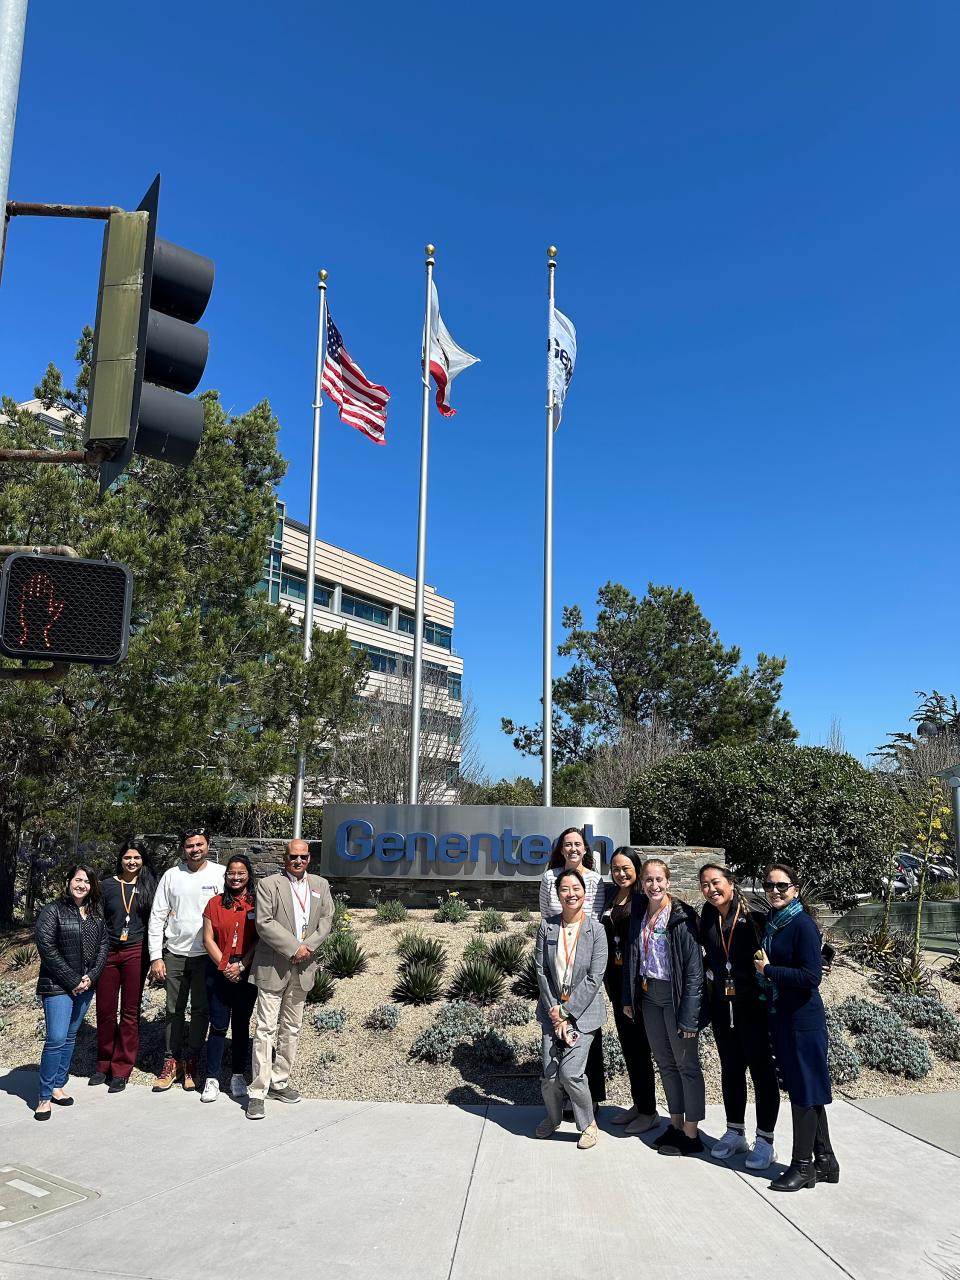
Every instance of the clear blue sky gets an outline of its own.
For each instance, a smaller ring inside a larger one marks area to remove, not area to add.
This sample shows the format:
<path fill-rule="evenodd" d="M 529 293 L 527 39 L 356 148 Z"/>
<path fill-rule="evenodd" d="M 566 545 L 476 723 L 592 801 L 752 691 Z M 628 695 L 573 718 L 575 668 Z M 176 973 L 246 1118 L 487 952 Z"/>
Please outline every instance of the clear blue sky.
<path fill-rule="evenodd" d="M 958 178 L 960 10 L 950 2 L 636 5 L 278 5 L 128 4 L 34 0 L 29 21 L 10 197 L 134 205 L 158 169 L 163 173 L 160 233 L 214 257 L 218 279 L 206 320 L 213 346 L 206 378 L 238 412 L 267 396 L 282 422 L 281 447 L 291 466 L 281 491 L 293 515 L 306 518 L 317 268 L 329 268 L 331 310 L 355 359 L 391 390 L 387 448 L 376 447 L 324 411 L 319 535 L 409 573 L 415 564 L 423 243 L 438 244 L 437 279 L 444 317 L 458 342 L 483 360 L 454 384 L 455 420 L 433 420 L 427 579 L 457 602 L 456 640 L 480 714 L 482 755 L 492 776 L 539 770 L 516 755 L 498 729 L 501 713 L 526 721 L 539 716 L 546 244 L 559 245 L 558 303 L 577 323 L 581 354 L 556 449 L 556 608 L 579 601 L 591 617 L 598 585 L 613 578 L 641 594 L 648 580 L 689 588 L 725 642 L 788 657 L 784 699 L 805 742 L 820 743 L 837 716 L 850 749 L 863 756 L 909 716 L 916 688 L 958 690 L 957 636 Z M 2 297 L 2 388 L 25 399 L 50 359 L 68 366 L 77 331 L 94 316 L 100 227 L 19 220 L 11 228 Z"/>

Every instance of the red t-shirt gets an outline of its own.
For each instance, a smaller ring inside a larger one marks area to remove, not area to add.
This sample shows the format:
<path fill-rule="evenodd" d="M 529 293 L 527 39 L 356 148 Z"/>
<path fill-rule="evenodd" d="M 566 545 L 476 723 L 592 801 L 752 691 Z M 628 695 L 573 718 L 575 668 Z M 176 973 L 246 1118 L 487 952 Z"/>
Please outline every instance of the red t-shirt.
<path fill-rule="evenodd" d="M 257 937 L 253 899 L 248 897 L 237 900 L 229 907 L 224 906 L 223 894 L 218 894 L 209 900 L 203 911 L 203 918 L 211 921 L 215 943 L 222 953 L 218 969 L 222 971 L 233 956 L 243 956 L 254 944 Z"/>

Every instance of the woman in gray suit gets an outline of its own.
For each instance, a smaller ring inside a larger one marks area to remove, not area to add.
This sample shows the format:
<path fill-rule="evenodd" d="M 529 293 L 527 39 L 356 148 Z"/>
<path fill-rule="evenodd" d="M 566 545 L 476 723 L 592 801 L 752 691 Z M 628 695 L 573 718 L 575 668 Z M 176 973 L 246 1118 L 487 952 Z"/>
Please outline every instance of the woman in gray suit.
<path fill-rule="evenodd" d="M 597 918 L 584 910 L 586 891 L 583 877 L 577 870 L 566 870 L 557 878 L 556 887 L 562 914 L 549 916 L 541 922 L 535 946 L 535 961 L 540 993 L 538 1019 L 543 1030 L 542 1050 L 543 1068 L 541 1087 L 548 1116 L 535 1129 L 537 1138 L 549 1138 L 559 1127 L 562 1121 L 564 1093 L 568 1097 L 580 1134 L 577 1146 L 586 1150 L 596 1145 L 597 1129 L 590 1091 L 585 1074 L 588 1055 L 594 1036 L 607 1019 L 602 987 L 608 952 L 605 931 Z"/>

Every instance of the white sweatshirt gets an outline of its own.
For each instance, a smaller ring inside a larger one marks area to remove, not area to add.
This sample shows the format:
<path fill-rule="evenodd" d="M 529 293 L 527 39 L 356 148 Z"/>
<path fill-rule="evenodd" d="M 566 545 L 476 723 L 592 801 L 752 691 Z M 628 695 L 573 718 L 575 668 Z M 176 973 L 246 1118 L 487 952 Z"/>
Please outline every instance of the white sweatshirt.
<path fill-rule="evenodd" d="M 177 956 L 195 956 L 204 954 L 202 934 L 203 910 L 211 898 L 223 891 L 225 870 L 223 865 L 208 861 L 200 871 L 189 871 L 185 862 L 165 872 L 160 878 L 154 898 L 148 928 L 148 948 L 150 961 L 161 959 L 164 949 Z"/>

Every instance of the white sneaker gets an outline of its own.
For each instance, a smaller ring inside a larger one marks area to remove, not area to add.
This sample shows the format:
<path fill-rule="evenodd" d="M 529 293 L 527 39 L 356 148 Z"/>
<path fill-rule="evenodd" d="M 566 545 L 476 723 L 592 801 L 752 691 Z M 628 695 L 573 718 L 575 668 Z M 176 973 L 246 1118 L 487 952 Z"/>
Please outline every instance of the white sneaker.
<path fill-rule="evenodd" d="M 215 1101 L 219 1095 L 220 1089 L 217 1079 L 213 1078 L 207 1078 L 201 1096 L 201 1101 L 205 1103 L 211 1103 Z"/>
<path fill-rule="evenodd" d="M 232 1097 L 236 1099 L 247 1096 L 248 1092 L 248 1087 L 245 1078 L 242 1074 L 235 1073 L 231 1076 L 230 1087 L 230 1092 Z"/>
<path fill-rule="evenodd" d="M 711 1155 L 718 1160 L 727 1160 L 733 1155 L 750 1149 L 747 1141 L 743 1132 L 728 1128 L 719 1141 L 714 1144 L 711 1150 Z"/>
<path fill-rule="evenodd" d="M 745 1166 L 750 1169 L 763 1170 L 767 1169 L 776 1159 L 776 1154 L 772 1143 L 765 1139 L 758 1136 L 753 1147 L 745 1159 Z"/>

